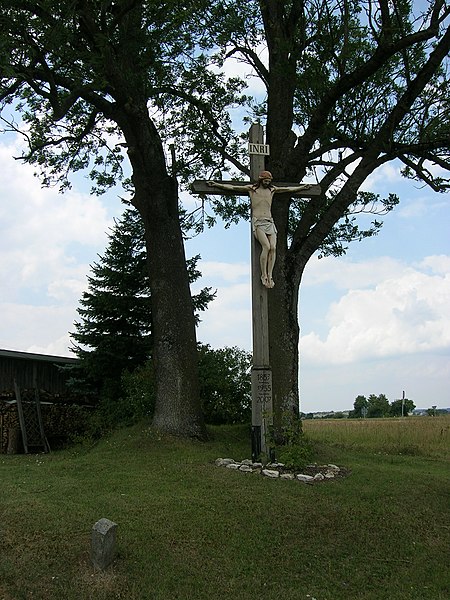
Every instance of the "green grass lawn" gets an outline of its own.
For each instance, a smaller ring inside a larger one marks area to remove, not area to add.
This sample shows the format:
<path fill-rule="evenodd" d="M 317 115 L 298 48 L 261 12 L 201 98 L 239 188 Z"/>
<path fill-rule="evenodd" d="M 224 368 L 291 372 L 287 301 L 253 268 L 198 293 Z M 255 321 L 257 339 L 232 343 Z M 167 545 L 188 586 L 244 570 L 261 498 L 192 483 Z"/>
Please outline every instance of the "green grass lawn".
<path fill-rule="evenodd" d="M 409 600 L 449 599 L 448 551 L 450 546 L 449 491 L 449 464 L 444 458 L 390 455 L 319 444 L 318 459 L 350 468 L 349 477 L 310 486 L 294 481 L 274 480 L 215 467 L 216 457 L 246 458 L 250 454 L 248 429 L 241 427 L 213 428 L 211 441 L 205 443 L 162 437 L 143 424 L 117 432 L 90 449 L 83 448 L 32 456 L 0 456 L 0 600 L 165 599 L 224 599 Z M 118 557 L 113 567 L 103 573 L 95 572 L 89 562 L 91 526 L 102 516 L 118 523 Z"/>

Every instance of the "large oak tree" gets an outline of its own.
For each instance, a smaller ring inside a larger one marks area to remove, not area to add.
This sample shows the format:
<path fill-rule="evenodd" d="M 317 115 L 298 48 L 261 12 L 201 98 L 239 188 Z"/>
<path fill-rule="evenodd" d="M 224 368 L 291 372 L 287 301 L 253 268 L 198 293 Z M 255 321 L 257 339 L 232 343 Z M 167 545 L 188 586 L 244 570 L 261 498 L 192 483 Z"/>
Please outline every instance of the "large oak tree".
<path fill-rule="evenodd" d="M 156 389 L 155 425 L 165 431 L 196 436 L 205 434 L 199 400 L 195 324 L 179 215 L 177 180 L 174 172 L 169 172 L 157 118 L 164 121 L 165 97 L 174 91 L 182 104 L 187 93 L 194 101 L 190 116 L 193 127 L 201 136 L 202 118 L 194 103 L 200 99 L 212 106 L 210 118 L 216 113 L 228 120 L 223 107 L 231 98 L 216 76 L 206 70 L 206 62 L 200 51 L 203 28 L 198 21 L 208 3 L 201 0 L 185 1 L 182 5 L 176 0 L 160 2 L 139 0 L 3 0 L 0 7 L 0 107 L 3 119 L 10 129 L 24 132 L 28 142 L 28 150 L 22 158 L 36 167 L 45 185 L 59 184 L 62 189 L 69 186 L 70 173 L 89 168 L 96 192 L 103 192 L 122 176 L 122 159 L 125 148 L 132 178 L 125 184 L 144 223 L 152 297 L 152 328 Z M 18 113 L 22 122 L 15 122 Z"/>
<path fill-rule="evenodd" d="M 299 339 L 298 310 L 299 288 L 306 264 L 315 253 L 341 255 L 348 243 L 376 233 L 381 224 L 376 218 L 368 229 L 360 230 L 357 218 L 359 212 L 386 213 L 399 201 L 391 194 L 386 200 L 360 189 L 370 174 L 390 161 L 398 160 L 405 176 L 427 185 L 437 193 L 449 190 L 450 148 L 450 87 L 448 77 L 450 42 L 450 5 L 443 0 L 414 1 L 404 0 L 258 0 L 245 3 L 230 1 L 218 3 L 215 8 L 215 39 L 220 44 L 223 62 L 235 58 L 248 63 L 264 84 L 267 96 L 261 101 L 252 100 L 253 115 L 265 125 L 270 152 L 266 165 L 276 180 L 294 182 L 312 175 L 321 186 L 321 195 L 305 202 L 283 197 L 273 204 L 273 214 L 278 231 L 277 261 L 274 276 L 277 285 L 269 294 L 270 358 L 273 372 L 276 425 L 279 432 L 283 415 L 297 414 L 298 408 L 298 349 Z M 230 205 L 223 204 L 221 214 L 230 215 Z"/>

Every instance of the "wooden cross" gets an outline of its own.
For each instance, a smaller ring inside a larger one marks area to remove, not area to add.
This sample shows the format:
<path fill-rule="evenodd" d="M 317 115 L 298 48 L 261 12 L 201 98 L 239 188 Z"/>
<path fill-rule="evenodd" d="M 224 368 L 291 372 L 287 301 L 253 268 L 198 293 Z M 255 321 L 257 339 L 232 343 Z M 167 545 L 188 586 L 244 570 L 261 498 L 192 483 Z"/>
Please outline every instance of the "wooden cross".
<path fill-rule="evenodd" d="M 269 289 L 263 285 L 260 275 L 260 261 L 261 247 L 255 236 L 251 232 L 252 296 L 253 348 L 253 357 L 251 381 L 252 385 L 252 456 L 253 462 L 259 460 L 262 454 L 270 460 L 274 460 L 273 450 L 270 446 L 269 432 L 273 422 L 272 378 L 269 353 L 268 300 Z M 222 184 L 230 184 L 235 188 L 244 187 L 258 180 L 258 176 L 265 168 L 265 157 L 269 152 L 269 148 L 264 142 L 264 135 L 262 125 L 254 124 L 250 127 L 249 138 L 250 162 L 250 175 L 251 181 L 221 181 Z M 193 192 L 201 194 L 216 195 L 249 195 L 245 188 L 241 194 L 239 190 L 227 190 L 212 186 L 205 180 L 195 180 L 192 185 Z M 319 185 L 310 185 L 307 189 L 290 194 L 294 197 L 309 197 L 319 195 L 321 190 Z M 299 186 L 298 183 L 273 183 L 278 188 Z"/>

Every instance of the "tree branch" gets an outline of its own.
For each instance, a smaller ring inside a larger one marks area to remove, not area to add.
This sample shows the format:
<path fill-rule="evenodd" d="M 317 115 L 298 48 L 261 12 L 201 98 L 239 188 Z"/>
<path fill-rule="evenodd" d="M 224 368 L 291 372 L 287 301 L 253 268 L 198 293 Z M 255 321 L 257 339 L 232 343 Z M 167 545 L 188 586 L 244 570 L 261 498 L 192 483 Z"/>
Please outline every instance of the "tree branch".
<path fill-rule="evenodd" d="M 228 161 L 244 174 L 248 176 L 250 175 L 249 169 L 243 165 L 240 161 L 235 158 L 226 151 L 227 140 L 219 133 L 220 127 L 219 123 L 212 113 L 210 105 L 198 98 L 179 88 L 162 86 L 164 87 L 156 88 L 152 91 L 156 94 L 161 93 L 177 97 L 186 101 L 197 108 L 210 124 L 212 133 L 221 143 L 221 148 L 219 148 L 219 152 L 224 159 Z"/>
<path fill-rule="evenodd" d="M 232 56 L 237 53 L 241 53 L 247 60 L 245 61 L 250 64 L 255 70 L 257 74 L 261 79 L 267 88 L 268 86 L 269 72 L 254 50 L 248 47 L 235 44 L 234 48 L 228 52 L 225 56 L 226 59 Z"/>
<path fill-rule="evenodd" d="M 433 22 L 428 28 L 405 36 L 399 40 L 388 44 L 381 40 L 372 56 L 361 66 L 352 72 L 340 78 L 336 82 L 324 96 L 312 117 L 306 130 L 299 140 L 292 154 L 291 162 L 300 164 L 302 157 L 307 156 L 319 134 L 331 111 L 339 99 L 373 75 L 395 54 L 415 44 L 431 39 L 437 32 L 437 25 Z M 292 163 L 291 168 L 296 168 Z"/>
<path fill-rule="evenodd" d="M 450 182 L 445 183 L 441 180 L 436 181 L 436 180 L 427 168 L 426 170 L 423 165 L 423 161 L 420 160 L 421 164 L 417 164 L 406 156 L 399 156 L 399 159 L 411 170 L 416 173 L 418 179 L 422 180 L 423 182 L 436 192 L 444 192 L 450 188 Z M 444 167 L 448 170 L 450 170 L 449 166 Z"/>

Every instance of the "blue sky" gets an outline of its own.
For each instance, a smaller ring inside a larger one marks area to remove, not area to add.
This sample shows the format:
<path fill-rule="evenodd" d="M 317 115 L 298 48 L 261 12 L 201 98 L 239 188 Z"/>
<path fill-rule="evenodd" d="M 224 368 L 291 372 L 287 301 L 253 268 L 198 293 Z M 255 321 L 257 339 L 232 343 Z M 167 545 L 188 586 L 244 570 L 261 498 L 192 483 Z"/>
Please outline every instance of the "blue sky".
<path fill-rule="evenodd" d="M 312 259 L 306 269 L 300 292 L 301 358 L 301 408 L 305 411 L 350 409 L 357 395 L 386 394 L 390 401 L 401 397 L 403 390 L 419 407 L 450 406 L 450 255 L 449 238 L 450 226 L 449 195 L 439 195 L 403 180 L 395 168 L 390 165 L 367 182 L 366 188 L 378 193 L 393 192 L 400 194 L 401 203 L 385 220 L 385 225 L 377 237 L 352 245 L 344 258 Z M 68 355 L 69 336 L 91 264 L 105 249 L 107 230 L 124 209 L 115 190 L 100 199 L 76 188 L 63 195 L 52 189 L 41 189 L 32 169 L 12 159 L 19 154 L 19 140 L 0 138 L 0 237 L 1 313 L 0 348 Z M 225 230 L 222 223 L 186 243 L 187 255 L 202 254 L 200 268 L 204 275 L 196 286 L 210 285 L 217 290 L 217 297 L 203 317 L 198 332 L 198 339 L 215 347 L 235 346 L 251 350 L 250 268 L 249 264 L 250 242 L 249 224 L 244 222 Z M 188 198 L 186 202 L 192 206 L 196 199 Z"/>

